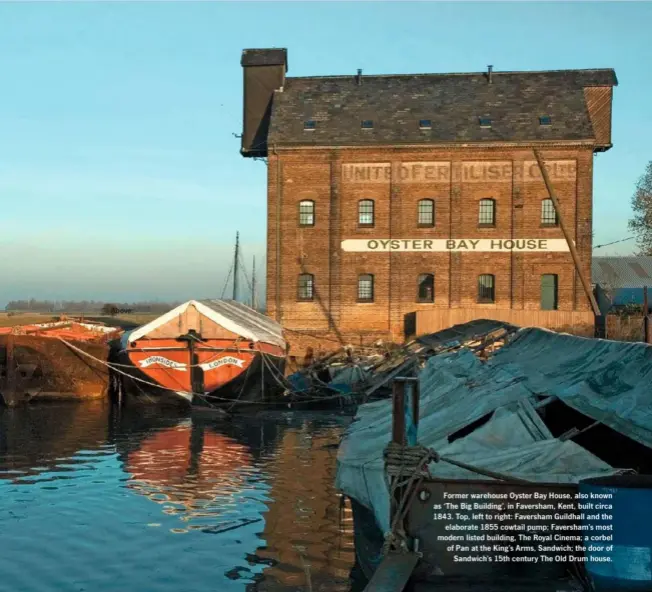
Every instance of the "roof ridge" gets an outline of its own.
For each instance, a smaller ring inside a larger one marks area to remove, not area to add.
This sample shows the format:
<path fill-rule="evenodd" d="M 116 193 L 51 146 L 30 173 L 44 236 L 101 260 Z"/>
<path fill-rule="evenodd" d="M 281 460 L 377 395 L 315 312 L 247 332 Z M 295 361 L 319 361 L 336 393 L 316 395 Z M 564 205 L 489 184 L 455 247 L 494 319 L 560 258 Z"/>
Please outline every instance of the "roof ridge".
<path fill-rule="evenodd" d="M 481 71 L 477 72 L 453 72 L 425 73 L 382 74 L 363 74 L 362 79 L 377 78 L 395 78 L 408 77 L 431 76 L 435 77 L 454 76 L 486 76 L 488 71 Z M 492 71 L 492 76 L 510 74 L 540 74 L 561 73 L 610 72 L 615 73 L 614 68 L 587 68 L 583 69 L 534 70 Z M 339 80 L 344 79 L 354 79 L 357 74 L 351 73 L 352 74 L 313 76 L 288 76 L 285 80 L 314 80 L 335 79 Z"/>

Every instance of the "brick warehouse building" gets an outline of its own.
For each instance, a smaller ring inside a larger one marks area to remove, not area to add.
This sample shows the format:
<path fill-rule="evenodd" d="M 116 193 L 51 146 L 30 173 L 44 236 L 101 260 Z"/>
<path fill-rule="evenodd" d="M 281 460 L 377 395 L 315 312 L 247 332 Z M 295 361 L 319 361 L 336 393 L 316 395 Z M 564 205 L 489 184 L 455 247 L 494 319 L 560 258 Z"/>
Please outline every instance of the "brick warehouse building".
<path fill-rule="evenodd" d="M 517 323 L 550 326 L 580 321 L 593 323 L 591 306 L 578 274 L 590 278 L 592 243 L 592 186 L 594 153 L 611 148 L 612 89 L 618 83 L 612 69 L 529 72 L 491 72 L 469 74 L 363 75 L 288 78 L 286 49 L 251 49 L 243 51 L 244 115 L 241 154 L 268 160 L 267 312 L 293 334 L 356 342 L 382 338 L 400 340 L 416 331 L 435 330 L 476 318 L 499 318 Z M 540 151 L 560 206 L 557 213 L 541 174 L 533 149 Z M 559 221 L 563 221 L 577 249 L 579 268 L 575 267 Z M 297 337 L 291 343 L 305 346 L 311 340 Z"/>

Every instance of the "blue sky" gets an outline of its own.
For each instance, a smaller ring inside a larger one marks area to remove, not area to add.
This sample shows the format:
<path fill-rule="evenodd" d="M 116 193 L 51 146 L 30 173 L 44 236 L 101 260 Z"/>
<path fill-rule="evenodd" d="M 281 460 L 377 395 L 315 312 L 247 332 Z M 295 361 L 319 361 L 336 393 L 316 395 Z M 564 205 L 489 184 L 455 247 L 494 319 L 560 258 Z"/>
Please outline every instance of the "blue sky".
<path fill-rule="evenodd" d="M 367 73 L 478 71 L 493 63 L 495 70 L 614 67 L 619 80 L 614 99 L 613 150 L 595 157 L 594 224 L 596 245 L 628 237 L 629 204 L 635 182 L 651 158 L 652 45 L 649 41 L 652 3 L 343 3 L 218 3 L 198 3 L 0 3 L 0 307 L 12 298 L 176 299 L 221 296 L 229 266 L 236 230 L 240 231 L 244 255 L 249 268 L 254 254 L 262 267 L 265 249 L 266 166 L 239 156 L 242 109 L 241 49 L 249 47 L 288 47 L 290 76 Z M 627 254 L 635 248 L 632 241 L 597 250 L 596 254 Z"/>

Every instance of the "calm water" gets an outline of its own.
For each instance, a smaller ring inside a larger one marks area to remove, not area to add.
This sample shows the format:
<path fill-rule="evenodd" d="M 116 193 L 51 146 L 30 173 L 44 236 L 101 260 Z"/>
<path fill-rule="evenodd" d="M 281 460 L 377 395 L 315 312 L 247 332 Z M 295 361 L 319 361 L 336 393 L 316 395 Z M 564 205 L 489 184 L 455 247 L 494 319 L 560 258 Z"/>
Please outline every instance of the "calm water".
<path fill-rule="evenodd" d="M 230 420 L 168 418 L 155 412 L 117 414 L 106 404 L 37 406 L 19 410 L 0 409 L 0 592 L 112 592 L 132 590 L 146 592 L 316 591 L 343 592 L 350 590 L 349 575 L 354 561 L 351 514 L 348 506 L 342 508 L 333 487 L 337 441 L 350 419 L 327 414 L 273 413 Z"/>

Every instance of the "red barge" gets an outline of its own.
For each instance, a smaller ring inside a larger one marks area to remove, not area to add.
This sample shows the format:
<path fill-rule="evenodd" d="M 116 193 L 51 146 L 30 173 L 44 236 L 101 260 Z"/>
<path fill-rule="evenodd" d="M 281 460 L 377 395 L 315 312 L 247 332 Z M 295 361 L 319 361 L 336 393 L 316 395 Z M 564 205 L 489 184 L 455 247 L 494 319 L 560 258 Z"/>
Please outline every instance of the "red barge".
<path fill-rule="evenodd" d="M 95 322 L 62 319 L 44 323 L 0 328 L 0 402 L 10 407 L 36 400 L 79 400 L 105 397 L 109 388 L 109 374 L 107 363 L 110 351 L 110 342 L 119 338 L 123 330 Z"/>
<path fill-rule="evenodd" d="M 259 402 L 270 397 L 282 387 L 286 355 L 286 344 L 280 324 L 236 300 L 189 300 L 145 325 L 123 335 L 118 350 L 112 354 L 114 386 L 123 400 L 134 400 L 147 403 L 220 406 L 241 402 Z"/>

